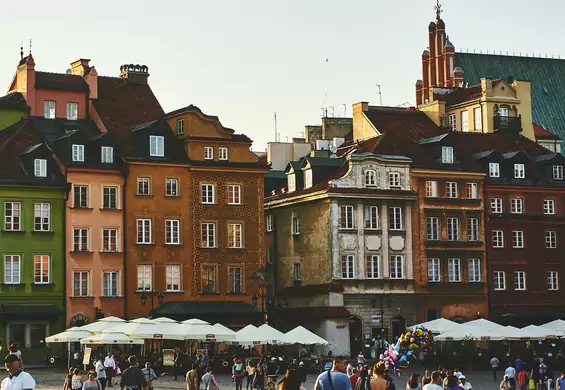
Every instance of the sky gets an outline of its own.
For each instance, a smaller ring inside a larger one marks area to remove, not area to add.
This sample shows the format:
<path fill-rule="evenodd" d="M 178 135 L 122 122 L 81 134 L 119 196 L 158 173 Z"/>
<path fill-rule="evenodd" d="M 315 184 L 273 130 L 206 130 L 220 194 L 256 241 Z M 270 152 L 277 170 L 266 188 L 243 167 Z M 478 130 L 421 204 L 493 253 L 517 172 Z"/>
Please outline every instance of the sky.
<path fill-rule="evenodd" d="M 327 106 L 330 116 L 350 116 L 352 103 L 366 101 L 375 105 L 381 104 L 376 85 L 380 85 L 383 106 L 415 105 L 415 81 L 421 77 L 421 53 L 427 46 L 427 26 L 435 17 L 435 0 L 165 0 L 109 1 L 28 0 L 23 7 L 21 2 L 0 0 L 0 84 L 7 90 L 16 70 L 22 40 L 27 55 L 30 38 L 37 70 L 64 73 L 77 58 L 89 58 L 101 76 L 118 76 L 121 64 L 147 64 L 150 74 L 149 83 L 166 112 L 191 104 L 198 106 L 207 114 L 218 116 L 223 125 L 254 139 L 253 150 L 261 151 L 275 139 L 274 112 L 281 141 L 304 135 L 304 125 L 319 124 L 323 106 Z M 442 0 L 447 33 L 458 51 L 511 52 L 565 57 L 565 48 L 560 42 L 565 33 L 562 17 L 565 6 L 560 0 L 472 0 Z"/>

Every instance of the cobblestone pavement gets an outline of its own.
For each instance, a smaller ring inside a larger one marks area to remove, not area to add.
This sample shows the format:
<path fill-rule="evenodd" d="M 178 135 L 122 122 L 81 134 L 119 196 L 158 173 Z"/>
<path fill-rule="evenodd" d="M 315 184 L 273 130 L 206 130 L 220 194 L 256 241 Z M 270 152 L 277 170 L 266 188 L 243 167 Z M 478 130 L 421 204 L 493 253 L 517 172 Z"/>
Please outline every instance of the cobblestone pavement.
<path fill-rule="evenodd" d="M 64 379 L 64 370 L 40 369 L 31 369 L 27 371 L 33 375 L 36 381 L 38 389 L 57 390 L 61 390 Z M 498 381 L 494 381 L 490 372 L 484 371 L 476 371 L 472 372 L 464 372 L 467 379 L 473 386 L 473 390 L 498 390 L 500 382 L 500 373 Z M 155 390 L 166 389 L 185 389 L 184 378 L 179 377 L 175 382 L 173 377 L 167 375 L 154 382 L 154 386 Z M 216 376 L 222 390 L 230 390 L 234 389 L 230 375 L 220 374 Z M 403 390 L 410 372 L 409 368 L 399 377 L 395 377 L 395 383 L 398 390 Z M 313 386 L 316 378 L 316 374 L 309 374 L 307 382 L 305 386 L 307 390 L 313 390 Z M 0 374 L 0 380 L 4 378 L 7 374 Z M 118 386 L 109 389 L 119 390 Z M 415 369 L 414 372 L 420 372 L 420 369 Z"/>

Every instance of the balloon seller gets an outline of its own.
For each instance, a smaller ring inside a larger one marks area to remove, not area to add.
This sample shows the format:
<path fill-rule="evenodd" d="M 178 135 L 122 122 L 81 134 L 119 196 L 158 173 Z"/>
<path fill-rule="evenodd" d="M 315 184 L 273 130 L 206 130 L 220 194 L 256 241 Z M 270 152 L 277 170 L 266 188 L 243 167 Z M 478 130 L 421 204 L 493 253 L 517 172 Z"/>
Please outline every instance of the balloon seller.
<path fill-rule="evenodd" d="M 433 340 L 432 332 L 429 330 L 418 324 L 412 332 L 408 331 L 400 336 L 396 344 L 391 344 L 385 352 L 379 356 L 380 361 L 384 362 L 386 368 L 392 373 L 396 372 L 400 368 L 407 368 L 412 360 L 416 360 L 416 355 L 420 349 L 425 353 L 428 353 L 429 347 Z"/>

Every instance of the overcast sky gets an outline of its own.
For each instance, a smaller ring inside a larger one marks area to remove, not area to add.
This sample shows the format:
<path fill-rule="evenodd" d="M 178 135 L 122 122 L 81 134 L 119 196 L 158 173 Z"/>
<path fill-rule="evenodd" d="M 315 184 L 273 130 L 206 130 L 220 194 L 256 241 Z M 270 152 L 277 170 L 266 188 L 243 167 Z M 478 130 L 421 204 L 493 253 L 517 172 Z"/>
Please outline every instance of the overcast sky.
<path fill-rule="evenodd" d="M 379 104 L 376 84 L 381 85 L 383 105 L 415 104 L 414 83 L 421 75 L 421 54 L 427 45 L 427 26 L 434 18 L 435 0 L 177 0 L 97 1 L 29 0 L 25 3 L 1 0 L 0 25 L 0 79 L 6 91 L 17 67 L 21 39 L 28 53 L 29 39 L 33 39 L 32 50 L 38 70 L 64 73 L 71 61 L 88 57 L 101 75 L 118 76 L 120 65 L 127 63 L 147 64 L 151 75 L 149 81 L 165 110 L 169 111 L 191 104 L 199 106 L 205 113 L 218 116 L 223 124 L 255 139 L 254 150 L 264 150 L 266 143 L 274 140 L 273 112 L 277 112 L 278 126 L 282 140 L 303 135 L 304 125 L 319 123 L 326 96 L 330 112 L 337 116 L 351 115 L 351 103 L 362 101 Z M 562 17 L 565 6 L 558 0 L 473 0 L 443 0 L 443 15 L 448 35 L 458 51 L 469 49 L 550 55 L 565 54 L 561 40 L 565 33 Z"/>

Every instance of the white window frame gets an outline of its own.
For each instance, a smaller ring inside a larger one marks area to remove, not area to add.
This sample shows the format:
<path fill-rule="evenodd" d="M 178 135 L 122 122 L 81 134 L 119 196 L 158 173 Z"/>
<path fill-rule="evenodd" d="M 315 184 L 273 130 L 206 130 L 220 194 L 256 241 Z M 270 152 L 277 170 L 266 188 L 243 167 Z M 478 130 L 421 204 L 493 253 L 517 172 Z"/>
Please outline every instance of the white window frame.
<path fill-rule="evenodd" d="M 294 173 L 287 175 L 287 180 L 288 192 L 292 192 L 296 191 L 296 180 L 295 175 Z"/>
<path fill-rule="evenodd" d="M 102 297 L 116 297 L 120 296 L 120 276 L 118 271 L 113 271 L 107 270 L 109 271 L 103 271 L 102 276 Z M 115 281 L 113 280 L 113 276 L 115 276 Z M 107 289 L 106 286 L 107 281 L 108 283 Z"/>
<path fill-rule="evenodd" d="M 181 119 L 177 119 L 176 126 L 177 124 L 177 135 L 183 135 L 184 133 L 184 121 L 181 117 Z"/>
<path fill-rule="evenodd" d="M 524 248 L 524 232 L 521 230 L 514 230 L 512 233 L 512 242 L 513 248 Z"/>
<path fill-rule="evenodd" d="M 53 101 L 47 100 L 45 101 L 44 102 L 44 118 L 49 119 L 56 119 L 56 101 Z"/>
<path fill-rule="evenodd" d="M 524 164 L 518 163 L 519 164 L 514 164 L 514 178 L 519 179 L 524 179 L 525 177 L 525 166 Z"/>
<path fill-rule="evenodd" d="M 354 279 L 355 279 L 356 272 L 355 267 L 355 255 L 349 254 L 345 254 L 347 255 L 342 255 L 341 264 L 341 279 L 347 280 Z"/>
<path fill-rule="evenodd" d="M 468 132 L 469 130 L 469 114 L 468 110 L 464 110 L 460 112 L 461 127 L 461 131 L 464 132 Z"/>
<path fill-rule="evenodd" d="M 181 292 L 181 275 L 182 271 L 181 269 L 181 265 L 177 264 L 167 264 L 165 274 L 166 272 L 165 279 L 165 292 Z"/>
<path fill-rule="evenodd" d="M 400 172 L 389 172 L 389 187 L 392 188 L 400 188 L 401 186 L 401 177 Z"/>
<path fill-rule="evenodd" d="M 90 229 L 83 227 L 74 227 L 72 231 L 73 232 L 72 241 L 72 246 L 73 244 L 72 251 L 75 252 L 89 252 L 90 248 Z"/>
<path fill-rule="evenodd" d="M 295 236 L 300 235 L 300 220 L 298 216 L 293 216 L 292 219 L 292 235 Z"/>
<path fill-rule="evenodd" d="M 90 285 L 90 271 L 86 270 L 73 270 L 73 288 L 72 297 L 90 297 L 91 292 Z M 86 282 L 86 293 L 82 295 L 83 289 L 83 283 Z M 79 292 L 77 295 L 77 289 L 76 284 L 78 280 L 79 284 L 78 291 Z M 79 277 L 77 281 L 77 276 Z"/>
<path fill-rule="evenodd" d="M 153 291 L 153 266 L 149 264 L 137 264 L 137 291 Z"/>
<path fill-rule="evenodd" d="M 449 198 L 458 198 L 458 187 L 457 182 L 446 182 L 446 197 Z"/>
<path fill-rule="evenodd" d="M 241 197 L 242 193 L 241 189 L 241 185 L 237 184 L 228 184 L 228 204 L 231 205 L 240 205 L 242 204 Z"/>
<path fill-rule="evenodd" d="M 34 204 L 34 231 L 42 231 L 46 232 L 50 231 L 50 203 L 45 203 L 41 202 Z"/>
<path fill-rule="evenodd" d="M 559 282 L 558 271 L 548 271 L 548 281 L 547 288 L 548 286 L 548 291 L 555 291 L 559 290 Z"/>
<path fill-rule="evenodd" d="M 73 144 L 72 147 L 72 161 L 75 162 L 84 162 L 84 145 L 77 144 Z"/>
<path fill-rule="evenodd" d="M 521 198 L 511 198 L 511 213 L 514 214 L 523 214 L 523 199 Z"/>
<path fill-rule="evenodd" d="M 295 282 L 301 281 L 301 264 L 299 263 L 295 263 L 293 267 L 293 281 L 297 281 Z"/>
<path fill-rule="evenodd" d="M 340 205 L 340 229 L 352 230 L 355 226 L 355 210 L 354 206 L 350 205 Z"/>
<path fill-rule="evenodd" d="M 151 194 L 151 178 L 149 177 L 138 177 L 137 180 L 137 191 L 136 195 L 139 196 L 150 196 Z"/>
<path fill-rule="evenodd" d="M 468 282 L 471 283 L 480 283 L 482 279 L 481 276 L 481 259 L 479 258 L 471 258 L 469 259 L 468 260 Z"/>
<path fill-rule="evenodd" d="M 101 149 L 101 163 L 111 164 L 114 163 L 114 157 L 113 153 L 114 149 L 112 146 L 102 146 Z"/>
<path fill-rule="evenodd" d="M 377 185 L 377 178 L 376 171 L 371 169 L 372 170 L 366 170 L 365 173 L 364 178 L 365 176 L 365 186 L 368 187 L 376 187 Z"/>
<path fill-rule="evenodd" d="M 364 209 L 364 228 L 368 230 L 378 230 L 380 225 L 379 216 L 379 207 L 377 206 L 365 206 Z"/>
<path fill-rule="evenodd" d="M 469 217 L 467 220 L 467 240 L 470 242 L 475 242 L 479 241 L 479 218 L 475 217 Z"/>
<path fill-rule="evenodd" d="M 544 214 L 547 215 L 554 215 L 555 213 L 555 200 L 553 199 L 544 199 L 544 206 L 543 204 Z"/>
<path fill-rule="evenodd" d="M 303 171 L 304 177 L 304 187 L 305 189 L 310 188 L 313 186 L 313 174 L 312 169 L 307 169 Z"/>
<path fill-rule="evenodd" d="M 553 249 L 557 248 L 557 241 L 556 243 L 557 237 L 557 232 L 552 230 L 548 230 L 546 231 L 545 232 L 545 247 L 549 249 Z"/>
<path fill-rule="evenodd" d="M 402 231 L 403 229 L 403 222 L 402 207 L 394 206 L 389 206 L 389 230 L 394 231 Z"/>
<path fill-rule="evenodd" d="M 268 232 L 272 232 L 273 230 L 273 215 L 271 214 L 267 214 L 265 218 L 266 230 Z"/>
<path fill-rule="evenodd" d="M 404 279 L 404 255 L 391 255 L 390 258 L 390 279 Z"/>
<path fill-rule="evenodd" d="M 243 279 L 243 267 L 239 266 L 228 266 L 228 276 L 229 288 L 228 292 L 231 294 L 242 294 L 244 291 L 243 284 L 244 286 Z M 239 272 L 239 277 L 235 274 Z"/>
<path fill-rule="evenodd" d="M 526 286 L 526 276 L 525 271 L 514 271 L 514 290 L 519 291 L 525 291 L 527 287 Z"/>
<path fill-rule="evenodd" d="M 137 218 L 136 223 L 136 244 L 142 245 L 152 244 L 152 219 L 148 218 Z"/>
<path fill-rule="evenodd" d="M 46 177 L 47 175 L 47 160 L 45 159 L 35 159 L 34 162 L 34 176 L 37 177 Z"/>
<path fill-rule="evenodd" d="M 438 184 L 437 181 L 426 181 L 425 186 L 425 196 L 428 197 L 432 197 L 434 198 L 438 196 L 437 185 Z"/>
<path fill-rule="evenodd" d="M 3 258 L 4 280 L 4 284 L 9 284 L 13 285 L 21 283 L 21 276 L 22 258 L 20 254 L 5 254 Z M 15 274 L 14 270 L 17 270 L 17 275 Z M 8 272 L 8 268 L 10 268 L 10 272 Z M 7 264 L 10 263 L 10 266 Z"/>
<path fill-rule="evenodd" d="M 466 193 L 467 199 L 478 199 L 478 183 L 470 182 L 469 181 L 466 185 Z"/>
<path fill-rule="evenodd" d="M 482 111 L 480 107 L 478 107 L 473 109 L 474 123 L 474 130 L 482 130 Z"/>
<path fill-rule="evenodd" d="M 426 240 L 433 241 L 438 241 L 439 239 L 439 218 L 436 216 L 430 216 L 426 217 Z"/>
<path fill-rule="evenodd" d="M 205 148 L 204 146 L 204 159 L 207 160 L 213 160 L 214 158 L 214 151 L 213 147 L 206 146 Z"/>
<path fill-rule="evenodd" d="M 453 164 L 454 162 L 454 152 L 453 147 L 449 146 L 442 146 L 442 151 L 441 162 L 444 164 Z"/>
<path fill-rule="evenodd" d="M 447 217 L 447 240 L 453 242 L 455 242 L 460 240 L 460 229 L 459 222 L 460 222 L 458 217 Z"/>
<path fill-rule="evenodd" d="M 366 278 L 369 279 L 381 279 L 381 264 L 380 266 L 381 260 L 380 255 L 367 255 L 366 258 Z"/>
<path fill-rule="evenodd" d="M 563 165 L 553 165 L 552 168 L 552 174 L 553 180 L 563 180 L 564 178 L 564 170 Z"/>
<path fill-rule="evenodd" d="M 41 254 L 35 254 L 33 258 L 34 272 L 34 284 L 49 284 L 51 280 L 50 276 L 51 276 L 50 268 L 51 266 L 51 260 L 49 255 Z M 43 260 L 47 259 L 47 269 L 44 269 L 44 264 Z M 38 269 L 37 264 L 39 260 L 39 282 L 38 279 L 38 275 L 37 273 Z M 46 278 L 44 273 L 46 270 Z"/>
<path fill-rule="evenodd" d="M 493 275 L 494 285 L 494 290 L 497 291 L 504 291 L 506 290 L 506 286 L 505 271 L 494 271 L 494 277 Z"/>
<path fill-rule="evenodd" d="M 119 252 L 119 229 L 115 228 L 101 228 L 101 252 Z"/>
<path fill-rule="evenodd" d="M 201 222 L 201 248 L 216 248 L 216 222 Z"/>
<path fill-rule="evenodd" d="M 236 248 L 236 249 L 244 247 L 243 242 L 243 223 L 228 223 L 228 248 Z"/>
<path fill-rule="evenodd" d="M 493 230 L 492 233 L 492 247 L 495 248 L 504 248 L 504 232 L 501 230 Z"/>
<path fill-rule="evenodd" d="M 78 120 L 78 103 L 74 102 L 68 102 L 67 105 L 67 120 Z"/>
<path fill-rule="evenodd" d="M 452 131 L 456 131 L 457 129 L 457 118 L 456 114 L 449 114 L 448 117 L 448 128 Z"/>
<path fill-rule="evenodd" d="M 165 243 L 171 245 L 180 245 L 181 241 L 181 231 L 180 220 L 176 219 L 165 219 Z"/>
<path fill-rule="evenodd" d="M 80 184 L 73 184 L 73 208 L 89 208 L 89 186 Z"/>
<path fill-rule="evenodd" d="M 226 147 L 219 147 L 218 155 L 218 159 L 220 160 L 227 161 L 228 159 L 228 148 Z"/>
<path fill-rule="evenodd" d="M 21 202 L 14 202 L 8 201 L 4 203 L 4 229 L 7 231 L 22 231 L 22 207 Z M 10 205 L 10 210 L 8 210 L 8 205 Z"/>
<path fill-rule="evenodd" d="M 491 198 L 491 213 L 496 214 L 501 214 L 503 211 L 503 199 L 501 198 Z"/>
<path fill-rule="evenodd" d="M 441 282 L 441 266 L 440 259 L 438 258 L 428 258 L 428 282 L 434 283 L 437 282 Z"/>
<path fill-rule="evenodd" d="M 215 184 L 207 183 L 201 183 L 201 203 L 204 204 L 215 204 Z"/>
<path fill-rule="evenodd" d="M 498 178 L 500 177 L 500 164 L 496 162 L 492 162 L 490 163 L 489 164 L 489 177 Z"/>
<path fill-rule="evenodd" d="M 178 197 L 179 195 L 179 180 L 176 178 L 166 178 L 165 186 L 166 194 L 164 194 L 168 197 Z"/>
<path fill-rule="evenodd" d="M 118 186 L 102 186 L 102 208 L 106 210 L 113 210 L 118 209 Z"/>
<path fill-rule="evenodd" d="M 452 283 L 461 282 L 461 262 L 459 258 L 448 258 L 448 281 Z"/>
<path fill-rule="evenodd" d="M 149 149 L 149 153 L 151 157 L 164 157 L 165 153 L 165 141 L 164 136 L 160 136 L 150 135 L 149 140 L 150 147 Z"/>

